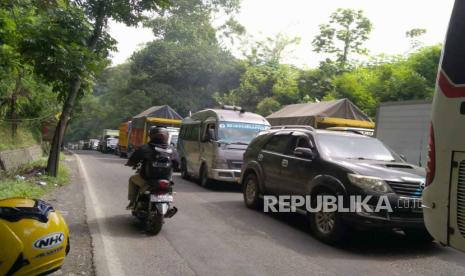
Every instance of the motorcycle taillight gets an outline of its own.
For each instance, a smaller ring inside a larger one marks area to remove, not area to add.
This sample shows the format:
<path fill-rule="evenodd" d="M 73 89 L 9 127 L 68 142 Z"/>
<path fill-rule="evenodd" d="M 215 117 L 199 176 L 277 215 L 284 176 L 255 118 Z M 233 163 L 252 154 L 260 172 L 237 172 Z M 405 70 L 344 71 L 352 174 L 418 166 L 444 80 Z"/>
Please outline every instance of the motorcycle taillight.
<path fill-rule="evenodd" d="M 158 185 L 159 183 L 159 189 L 168 189 L 170 185 L 170 181 L 166 180 L 159 180 Z"/>

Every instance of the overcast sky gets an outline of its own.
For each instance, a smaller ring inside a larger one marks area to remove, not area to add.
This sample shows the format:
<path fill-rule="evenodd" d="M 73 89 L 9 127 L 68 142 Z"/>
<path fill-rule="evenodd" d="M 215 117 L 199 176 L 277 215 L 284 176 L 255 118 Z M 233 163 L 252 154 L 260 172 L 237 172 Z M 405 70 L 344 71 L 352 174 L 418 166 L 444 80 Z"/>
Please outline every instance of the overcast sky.
<path fill-rule="evenodd" d="M 324 56 L 312 52 L 311 42 L 318 33 L 318 25 L 327 22 L 330 14 L 338 8 L 345 8 L 362 9 L 373 24 L 373 29 L 370 38 L 366 45 L 371 54 L 385 53 L 390 54 L 401 54 L 407 51 L 409 47 L 408 40 L 405 36 L 405 32 L 413 28 L 426 28 L 427 32 L 422 39 L 425 44 L 429 45 L 443 42 L 454 0 L 285 0 L 242 0 L 241 12 L 237 18 L 246 28 L 248 33 L 257 39 L 262 39 L 268 36 L 274 36 L 279 33 L 283 33 L 289 36 L 301 36 L 301 42 L 286 58 L 284 62 L 294 64 L 300 67 L 315 67 Z M 118 42 L 118 52 L 112 54 L 113 64 L 120 64 L 130 57 L 133 52 L 141 47 L 144 43 L 153 39 L 153 35 L 149 29 L 139 28 L 129 28 L 121 24 L 112 23 L 110 33 Z"/>

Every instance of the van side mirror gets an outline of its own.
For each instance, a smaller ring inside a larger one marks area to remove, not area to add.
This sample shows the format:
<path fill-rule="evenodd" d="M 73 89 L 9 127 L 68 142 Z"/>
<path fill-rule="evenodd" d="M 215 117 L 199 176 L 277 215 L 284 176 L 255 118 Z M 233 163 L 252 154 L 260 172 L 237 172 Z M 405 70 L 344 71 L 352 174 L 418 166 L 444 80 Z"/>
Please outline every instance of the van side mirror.
<path fill-rule="evenodd" d="M 308 159 L 312 160 L 316 158 L 316 153 L 309 148 L 297 147 L 294 151 L 294 155 L 297 157 Z"/>
<path fill-rule="evenodd" d="M 211 141 L 216 139 L 214 139 L 215 135 L 215 130 L 213 129 L 207 129 L 207 130 L 204 136 L 203 137 L 202 142 L 207 143 L 205 142 L 209 142 Z"/>
<path fill-rule="evenodd" d="M 407 162 L 407 159 L 405 155 L 403 154 L 399 154 L 399 156 L 403 161 Z"/>
<path fill-rule="evenodd" d="M 215 130 L 213 129 L 208 129 L 208 133 L 207 137 L 208 141 L 216 140 L 215 139 Z"/>

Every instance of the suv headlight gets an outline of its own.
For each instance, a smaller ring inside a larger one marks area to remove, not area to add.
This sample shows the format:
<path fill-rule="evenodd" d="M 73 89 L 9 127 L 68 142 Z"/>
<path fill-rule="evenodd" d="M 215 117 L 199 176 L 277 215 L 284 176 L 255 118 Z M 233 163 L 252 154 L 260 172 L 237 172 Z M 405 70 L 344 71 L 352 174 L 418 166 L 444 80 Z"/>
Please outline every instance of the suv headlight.
<path fill-rule="evenodd" d="M 213 162 L 213 168 L 220 169 L 229 169 L 229 165 L 227 161 L 228 160 L 222 159 L 215 159 Z"/>
<path fill-rule="evenodd" d="M 376 177 L 366 176 L 354 174 L 348 174 L 348 178 L 352 184 L 356 185 L 364 190 L 381 193 L 385 193 L 392 192 L 391 188 L 390 187 L 385 181 L 381 179 Z"/>

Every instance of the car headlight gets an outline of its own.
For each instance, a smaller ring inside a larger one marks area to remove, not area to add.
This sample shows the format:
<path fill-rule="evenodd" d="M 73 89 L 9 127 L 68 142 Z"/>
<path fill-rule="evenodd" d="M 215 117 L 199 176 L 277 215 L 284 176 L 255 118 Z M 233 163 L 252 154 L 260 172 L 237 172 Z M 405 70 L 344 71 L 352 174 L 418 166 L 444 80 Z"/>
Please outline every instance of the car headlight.
<path fill-rule="evenodd" d="M 228 160 L 222 159 L 215 159 L 213 162 L 213 168 L 220 169 L 229 169 L 229 165 L 227 161 Z"/>
<path fill-rule="evenodd" d="M 385 181 L 381 179 L 376 177 L 366 176 L 354 174 L 348 174 L 348 178 L 352 184 L 353 184 L 363 189 L 363 190 L 376 192 L 381 193 L 385 193 L 392 192 L 391 188 L 390 187 Z"/>

